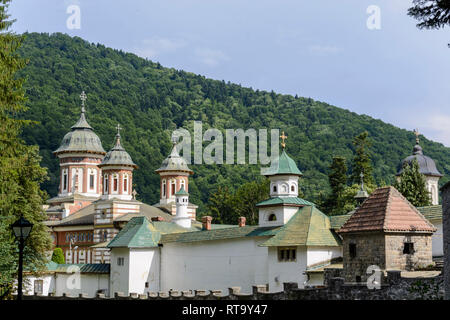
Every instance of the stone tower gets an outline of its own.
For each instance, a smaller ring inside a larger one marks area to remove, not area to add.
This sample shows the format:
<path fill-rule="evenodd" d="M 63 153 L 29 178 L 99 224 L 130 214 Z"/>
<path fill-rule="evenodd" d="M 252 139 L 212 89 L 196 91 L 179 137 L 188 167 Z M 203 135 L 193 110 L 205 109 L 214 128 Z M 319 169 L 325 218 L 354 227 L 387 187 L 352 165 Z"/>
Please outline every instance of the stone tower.
<path fill-rule="evenodd" d="M 417 160 L 419 166 L 419 170 L 425 177 L 426 183 L 426 187 L 430 194 L 432 205 L 438 205 L 439 203 L 438 184 L 439 180 L 443 175 L 437 170 L 436 165 L 434 160 L 429 157 L 424 155 L 422 148 L 419 143 L 419 133 L 416 129 L 414 132 L 416 136 L 416 144 L 413 149 L 413 154 L 404 159 L 399 165 L 397 175 L 398 176 L 402 173 L 403 169 L 403 165 L 406 163 L 411 164 L 414 158 Z"/>
<path fill-rule="evenodd" d="M 362 204 L 337 232 L 343 237 L 343 266 L 345 281 L 350 282 L 357 282 L 366 281 L 368 276 L 367 271 L 370 266 L 374 265 L 383 270 L 413 270 L 419 267 L 425 267 L 432 264 L 432 241 L 431 236 L 436 229 L 416 208 L 393 187 L 377 188 Z"/>

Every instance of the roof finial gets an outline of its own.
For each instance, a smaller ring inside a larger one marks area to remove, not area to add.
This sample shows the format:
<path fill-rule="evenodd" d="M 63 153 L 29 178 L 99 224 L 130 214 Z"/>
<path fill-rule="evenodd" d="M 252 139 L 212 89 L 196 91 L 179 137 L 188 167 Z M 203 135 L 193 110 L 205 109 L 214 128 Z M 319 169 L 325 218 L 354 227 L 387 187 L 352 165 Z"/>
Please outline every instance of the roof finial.
<path fill-rule="evenodd" d="M 286 141 L 287 137 L 284 133 L 284 131 L 282 131 L 282 135 L 280 137 L 282 140 L 281 145 L 283 149 L 284 150 L 286 146 L 285 139 Z"/>
<path fill-rule="evenodd" d="M 361 187 L 360 189 L 357 193 L 354 198 L 355 198 L 358 204 L 359 207 L 369 196 L 367 192 L 364 188 L 364 175 L 362 171 L 361 171 L 360 175 L 361 181 Z"/>
<path fill-rule="evenodd" d="M 364 175 L 362 171 L 361 171 L 360 175 L 361 189 L 363 192 L 364 190 Z"/>
<path fill-rule="evenodd" d="M 80 98 L 82 102 L 82 107 L 81 109 L 82 113 L 85 113 L 85 102 L 87 98 L 87 96 L 83 90 L 81 94 L 80 93 Z"/>
<path fill-rule="evenodd" d="M 136 200 L 136 195 L 138 194 L 135 189 L 133 189 L 132 194 L 134 200 Z"/>
<path fill-rule="evenodd" d="M 122 128 L 119 123 L 118 123 L 116 127 L 117 131 L 117 135 L 120 136 L 120 130 L 122 130 Z"/>
<path fill-rule="evenodd" d="M 414 129 L 413 131 L 416 137 L 416 144 L 419 144 L 419 136 L 420 134 L 418 129 Z"/>
<path fill-rule="evenodd" d="M 120 134 L 120 130 L 122 130 L 122 128 L 119 123 L 118 123 L 116 127 L 117 131 L 116 137 L 115 148 L 120 147 L 121 147 L 120 142 L 121 137 Z"/>

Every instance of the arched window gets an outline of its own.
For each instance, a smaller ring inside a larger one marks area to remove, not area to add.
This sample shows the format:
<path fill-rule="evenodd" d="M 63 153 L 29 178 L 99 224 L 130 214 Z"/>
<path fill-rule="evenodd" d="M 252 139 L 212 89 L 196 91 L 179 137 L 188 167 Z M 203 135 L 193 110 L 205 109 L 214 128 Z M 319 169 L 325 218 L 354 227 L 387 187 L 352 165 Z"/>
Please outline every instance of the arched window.
<path fill-rule="evenodd" d="M 288 186 L 284 184 L 282 186 L 282 193 L 288 193 Z"/>
<path fill-rule="evenodd" d="M 268 220 L 269 221 L 276 221 L 277 219 L 275 214 L 273 213 L 269 215 Z"/>
<path fill-rule="evenodd" d="M 293 185 L 291 185 L 291 192 L 295 192 L 295 186 Z"/>
<path fill-rule="evenodd" d="M 174 195 L 176 192 L 176 184 L 175 180 L 171 180 L 171 195 Z"/>
<path fill-rule="evenodd" d="M 92 190 L 95 188 L 95 170 L 93 169 L 89 169 L 89 189 Z"/>
<path fill-rule="evenodd" d="M 275 184 L 273 187 L 273 192 L 277 192 L 277 187 Z"/>
<path fill-rule="evenodd" d="M 164 178 L 162 181 L 162 197 L 165 198 L 166 196 L 166 181 Z"/>
<path fill-rule="evenodd" d="M 109 179 L 107 174 L 104 174 L 104 193 L 107 194 L 108 192 Z"/>
<path fill-rule="evenodd" d="M 123 179 L 123 189 L 124 193 L 127 193 L 128 191 L 128 174 L 124 174 Z"/>
<path fill-rule="evenodd" d="M 63 191 L 67 191 L 67 187 L 68 175 L 68 171 L 69 170 L 65 169 L 63 171 L 63 178 L 62 189 Z"/>
<path fill-rule="evenodd" d="M 113 191 L 116 192 L 118 191 L 118 176 L 119 175 L 115 174 L 113 176 Z"/>

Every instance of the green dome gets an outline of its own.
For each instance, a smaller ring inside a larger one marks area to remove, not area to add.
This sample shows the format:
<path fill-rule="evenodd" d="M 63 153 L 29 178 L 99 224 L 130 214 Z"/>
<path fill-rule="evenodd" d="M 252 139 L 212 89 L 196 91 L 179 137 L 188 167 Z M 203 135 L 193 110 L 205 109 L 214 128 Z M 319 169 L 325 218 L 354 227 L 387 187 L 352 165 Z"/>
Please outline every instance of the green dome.
<path fill-rule="evenodd" d="M 71 127 L 71 131 L 66 134 L 63 139 L 61 144 L 54 154 L 58 154 L 72 152 L 83 152 L 99 154 L 103 155 L 106 153 L 102 146 L 100 138 L 94 133 L 93 129 L 87 122 L 85 118 L 84 109 L 83 107 L 80 118 L 76 124 Z"/>
<path fill-rule="evenodd" d="M 301 176 L 303 175 L 299 169 L 298 168 L 294 160 L 288 156 L 284 149 L 282 153 L 278 158 L 278 162 L 273 164 L 274 165 L 273 169 L 272 166 L 266 169 L 266 171 L 263 175 L 267 176 L 278 175 L 296 175 Z"/>
<path fill-rule="evenodd" d="M 120 140 L 120 135 L 119 132 L 116 136 L 116 141 L 114 147 L 108 152 L 99 166 L 99 167 L 108 166 L 106 165 L 123 166 L 130 166 L 136 168 L 137 168 L 137 166 L 133 161 L 131 157 L 121 145 Z"/>

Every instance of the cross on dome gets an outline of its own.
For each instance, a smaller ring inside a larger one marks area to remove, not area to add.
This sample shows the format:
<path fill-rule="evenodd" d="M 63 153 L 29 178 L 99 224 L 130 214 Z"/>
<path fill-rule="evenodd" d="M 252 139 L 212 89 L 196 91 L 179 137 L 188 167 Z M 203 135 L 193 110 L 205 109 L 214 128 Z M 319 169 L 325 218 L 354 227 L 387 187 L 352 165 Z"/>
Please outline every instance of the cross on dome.
<path fill-rule="evenodd" d="M 120 135 L 120 130 L 122 130 L 122 128 L 119 123 L 118 123 L 116 127 L 117 131 L 117 135 L 121 136 Z"/>
<path fill-rule="evenodd" d="M 284 150 L 286 146 L 285 140 L 287 139 L 287 137 L 284 133 L 284 131 L 282 131 L 282 135 L 280 137 L 282 140 L 282 142 L 281 145 Z"/>
<path fill-rule="evenodd" d="M 418 129 L 414 129 L 413 132 L 415 134 L 416 138 L 416 143 L 419 144 L 419 136 L 420 134 Z"/>
<path fill-rule="evenodd" d="M 81 94 L 80 93 L 80 98 L 82 102 L 82 113 L 86 112 L 85 111 L 85 102 L 87 98 L 87 96 L 83 90 Z"/>

